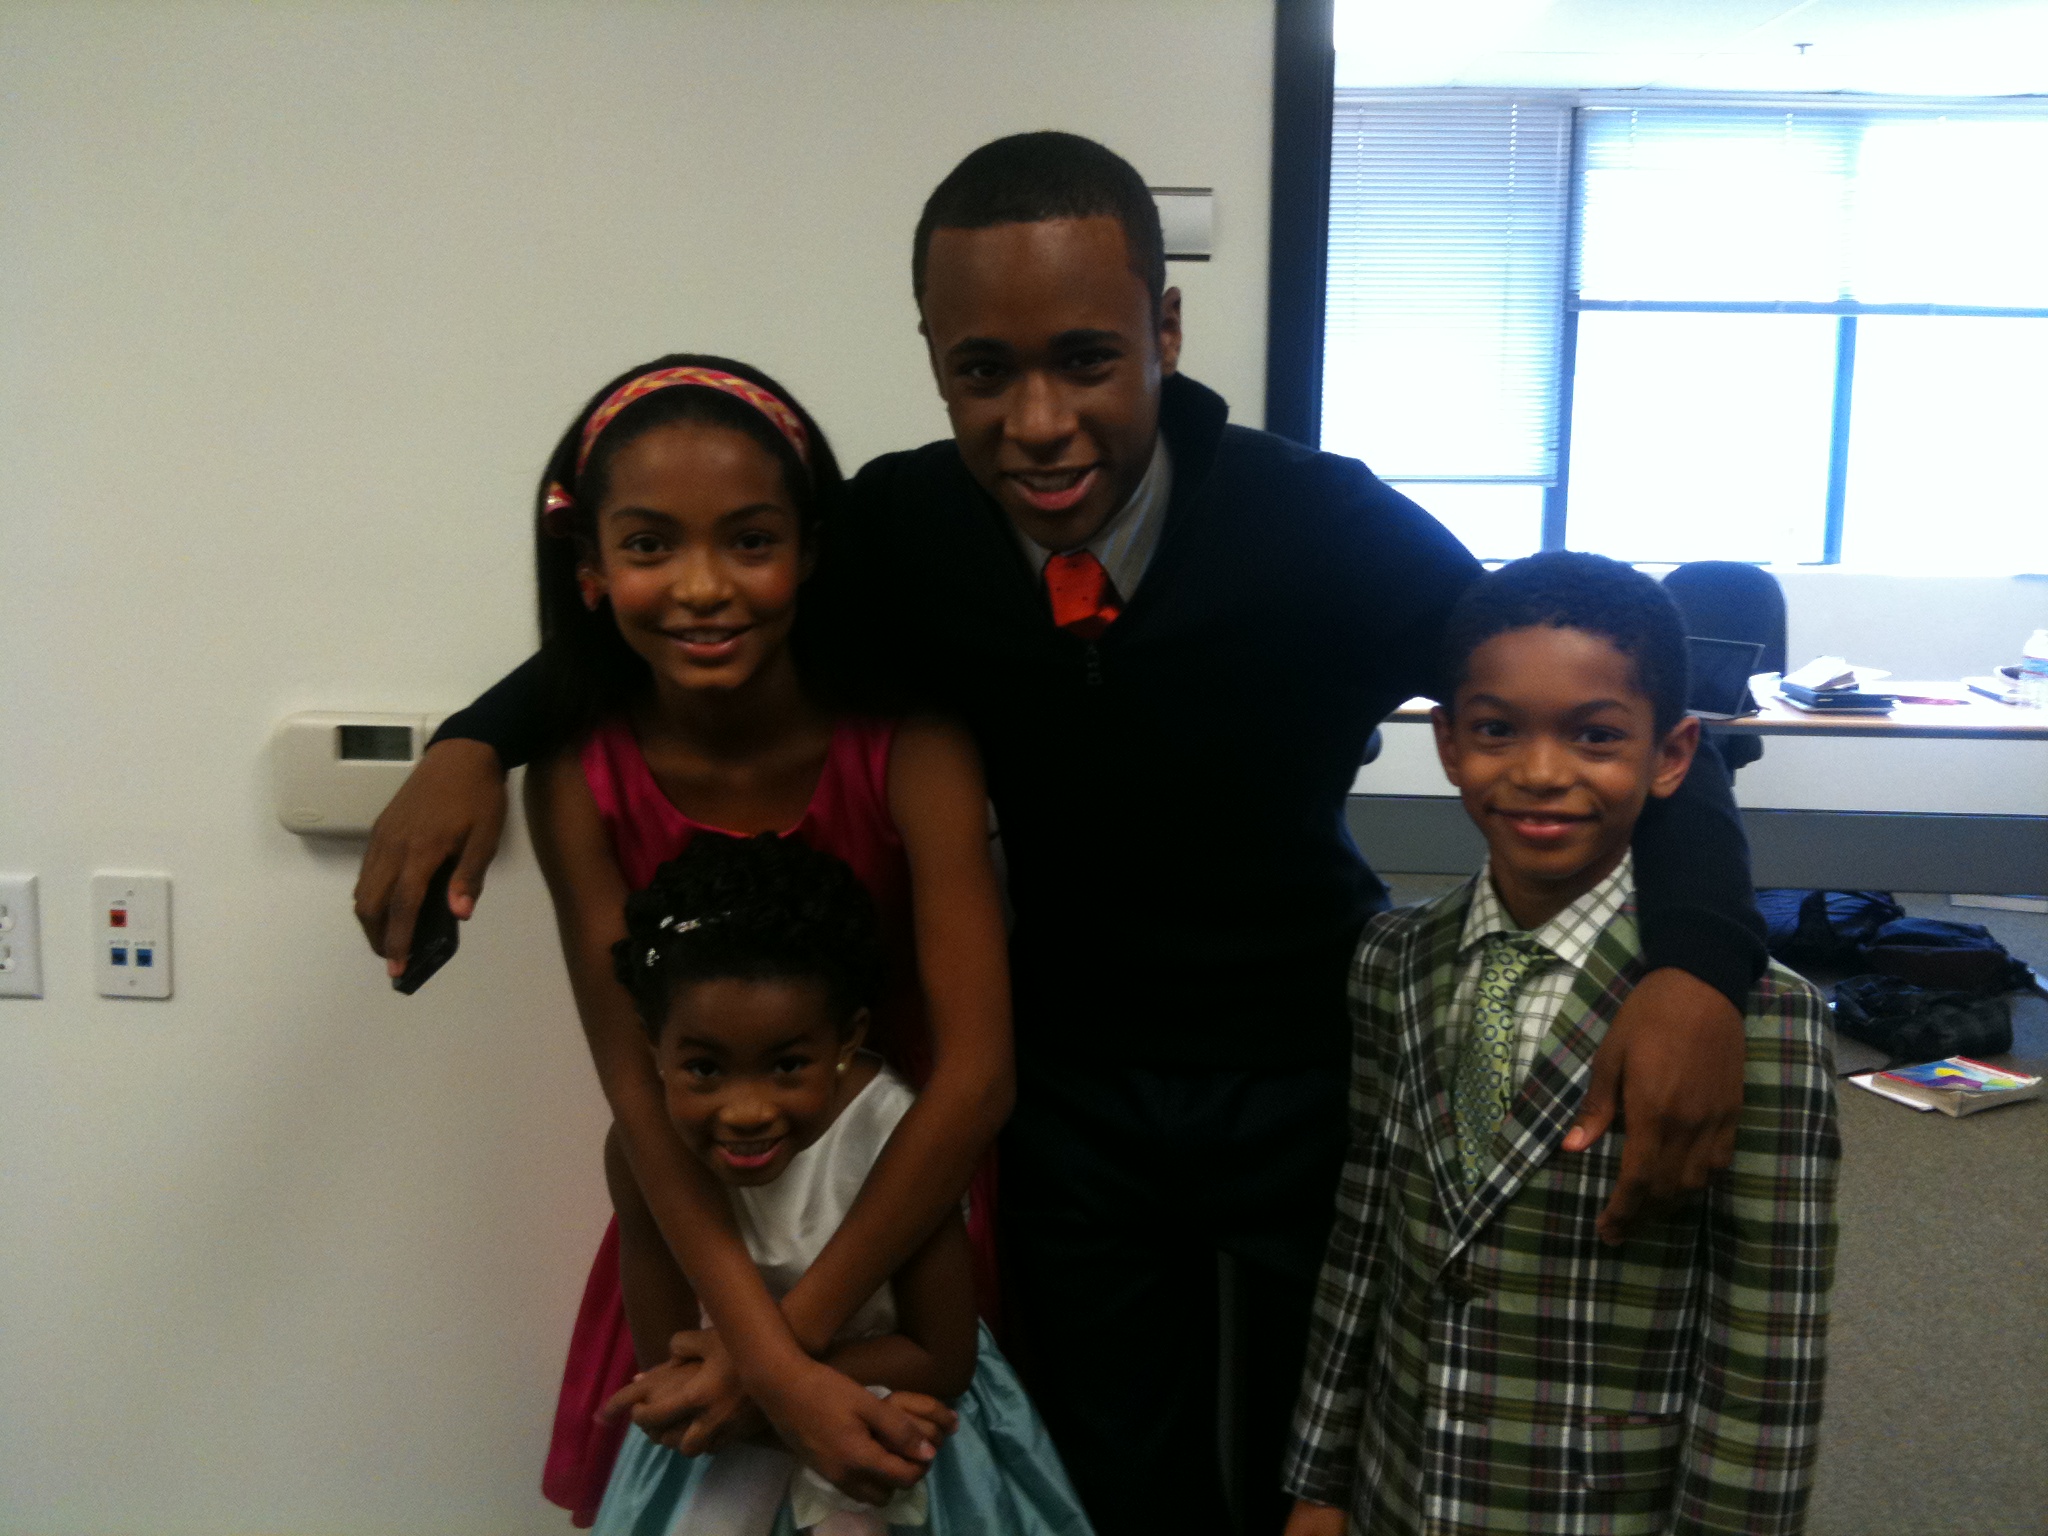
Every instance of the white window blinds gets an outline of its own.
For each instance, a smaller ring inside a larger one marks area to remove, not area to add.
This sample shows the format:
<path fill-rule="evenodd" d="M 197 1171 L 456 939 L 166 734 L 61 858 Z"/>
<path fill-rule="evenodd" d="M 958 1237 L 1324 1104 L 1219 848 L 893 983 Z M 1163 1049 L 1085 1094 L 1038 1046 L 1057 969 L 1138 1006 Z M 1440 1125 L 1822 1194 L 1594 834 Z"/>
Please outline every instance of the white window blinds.
<path fill-rule="evenodd" d="M 2043 307 L 2048 298 L 2048 122 L 2009 117 L 1806 108 L 1712 109 L 1591 107 L 1584 112 L 1584 168 L 1576 290 L 1585 301 L 1769 302 L 1958 307 Z"/>
<path fill-rule="evenodd" d="M 1551 483 L 1557 471 L 1556 377 L 1569 198 L 1572 112 L 1560 102 L 1497 97 L 1471 101 L 1390 98 L 1339 91 L 1334 120 L 1322 434 L 1324 448 L 1361 458 L 1385 479 Z"/>

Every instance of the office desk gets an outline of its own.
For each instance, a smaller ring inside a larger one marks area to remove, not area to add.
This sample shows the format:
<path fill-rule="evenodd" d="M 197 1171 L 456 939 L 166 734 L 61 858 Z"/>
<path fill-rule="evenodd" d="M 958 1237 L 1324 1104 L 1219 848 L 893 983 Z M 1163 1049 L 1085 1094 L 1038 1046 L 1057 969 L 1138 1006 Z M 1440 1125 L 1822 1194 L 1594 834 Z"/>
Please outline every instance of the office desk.
<path fill-rule="evenodd" d="M 1965 702 L 1951 705 L 1898 704 L 1888 715 L 1828 715 L 1805 712 L 1774 698 L 1765 699 L 1758 714 L 1722 721 L 1702 722 L 1715 733 L 1823 738 L 2048 740 L 2048 710 L 2015 707 L 1973 694 Z M 1960 692 L 1963 686 L 1953 682 L 1894 682 L 1887 678 L 1880 686 L 1888 692 L 1936 696 Z M 1390 722 L 1427 723 L 1434 701 L 1419 697 L 1406 701 L 1388 717 Z"/>
<path fill-rule="evenodd" d="M 1759 692 L 1760 712 L 1733 720 L 1706 722 L 1709 731 L 1748 735 L 1773 735 L 1842 738 L 2048 740 L 2048 710 L 2011 706 L 1972 693 L 1959 704 L 1898 704 L 1886 715 L 1828 715 L 1806 712 Z M 1960 683 L 1886 680 L 1875 686 L 1893 694 L 1941 696 L 1967 692 Z"/>
<path fill-rule="evenodd" d="M 1741 815 L 1749 837 L 1756 885 L 1816 888 L 2038 893 L 2048 886 L 2048 816 L 1948 814 L 1745 808 Z M 1887 716 L 1832 716 L 1809 714 L 1772 700 L 1757 715 L 1707 723 L 1713 732 L 1815 739 L 1961 739 L 2020 742 L 2048 741 L 2048 710 L 2025 709 L 1974 696 L 1966 704 L 1898 706 Z M 1477 867 L 1485 849 L 1453 796 L 1354 795 L 1350 825 L 1355 839 L 1374 867 L 1406 873 L 1468 873 Z M 1886 691 L 1937 696 L 1961 692 L 1961 684 L 1884 680 Z M 1415 697 L 1392 712 L 1387 723 L 1427 723 L 1433 701 Z"/>

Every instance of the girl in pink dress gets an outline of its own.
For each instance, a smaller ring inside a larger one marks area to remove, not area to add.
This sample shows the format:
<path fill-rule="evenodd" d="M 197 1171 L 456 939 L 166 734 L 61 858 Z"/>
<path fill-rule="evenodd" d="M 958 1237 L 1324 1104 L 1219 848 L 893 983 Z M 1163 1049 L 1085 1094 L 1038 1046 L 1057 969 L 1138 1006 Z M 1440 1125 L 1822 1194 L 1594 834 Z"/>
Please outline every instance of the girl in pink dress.
<path fill-rule="evenodd" d="M 918 1479 L 934 1451 L 917 1421 L 816 1359 L 850 1316 L 958 1206 L 1008 1111 L 1012 1089 L 1007 975 L 980 766 L 966 733 L 942 721 L 877 719 L 833 711 L 796 660 L 810 639 L 797 624 L 799 586 L 811 574 L 841 481 L 829 448 L 808 415 L 772 379 L 724 358 L 671 356 L 628 372 L 594 397 L 556 448 L 541 488 L 538 560 L 543 655 L 559 746 L 530 767 L 525 793 L 533 841 L 553 896 L 574 996 L 615 1124 L 605 1146 L 607 1178 L 620 1214 L 599 1248 L 572 1343 L 543 1491 L 590 1523 L 625 1424 L 596 1422 L 597 1410 L 640 1369 L 668 1358 L 669 1340 L 632 1338 L 619 1296 L 621 1266 L 679 1266 L 716 1330 L 713 1351 L 666 1428 L 685 1427 L 679 1448 L 695 1455 L 766 1423 L 826 1480 L 875 1504 Z M 624 901 L 701 830 L 797 837 L 851 865 L 879 905 L 891 964 L 875 1042 L 921 1090 L 829 1245 L 779 1305 L 762 1282 L 719 1185 L 677 1143 L 650 1052 L 609 955 L 625 932 Z M 981 1278 L 990 1278 L 985 1176 L 972 1203 Z"/>

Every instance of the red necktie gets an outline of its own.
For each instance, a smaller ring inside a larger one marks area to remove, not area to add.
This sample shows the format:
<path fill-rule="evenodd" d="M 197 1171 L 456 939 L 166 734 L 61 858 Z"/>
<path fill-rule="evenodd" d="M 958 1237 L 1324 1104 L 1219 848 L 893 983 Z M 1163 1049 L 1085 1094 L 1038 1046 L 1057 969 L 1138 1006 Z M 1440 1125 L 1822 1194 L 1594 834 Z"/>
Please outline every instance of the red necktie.
<path fill-rule="evenodd" d="M 1085 549 L 1049 557 L 1043 569 L 1055 626 L 1084 640 L 1094 641 L 1121 615 L 1121 600 L 1105 568 L 1094 554 Z"/>

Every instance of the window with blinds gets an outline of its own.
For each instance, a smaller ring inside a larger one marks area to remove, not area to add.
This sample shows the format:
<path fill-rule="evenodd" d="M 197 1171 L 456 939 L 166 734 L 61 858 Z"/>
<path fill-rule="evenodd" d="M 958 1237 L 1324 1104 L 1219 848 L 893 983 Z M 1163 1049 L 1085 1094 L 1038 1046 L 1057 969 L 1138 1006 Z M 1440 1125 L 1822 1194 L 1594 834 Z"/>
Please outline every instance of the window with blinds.
<path fill-rule="evenodd" d="M 1981 108 L 1699 99 L 1669 105 L 1578 96 L 1340 92 L 1335 118 L 1324 445 L 1358 455 L 1443 518 L 1483 557 L 1524 554 L 1542 539 L 1635 560 L 1847 561 L 1910 570 L 2048 570 L 2048 485 L 2033 463 L 2048 396 L 2048 115 Z"/>
<path fill-rule="evenodd" d="M 1408 490 L 1482 553 L 1518 554 L 1538 547 L 1545 489 L 1555 481 L 1559 450 L 1557 368 L 1568 223 L 1572 112 L 1559 103 L 1513 98 L 1388 100 L 1368 93 L 1338 92 L 1333 145 L 1322 445 L 1363 459 L 1379 476 Z"/>

